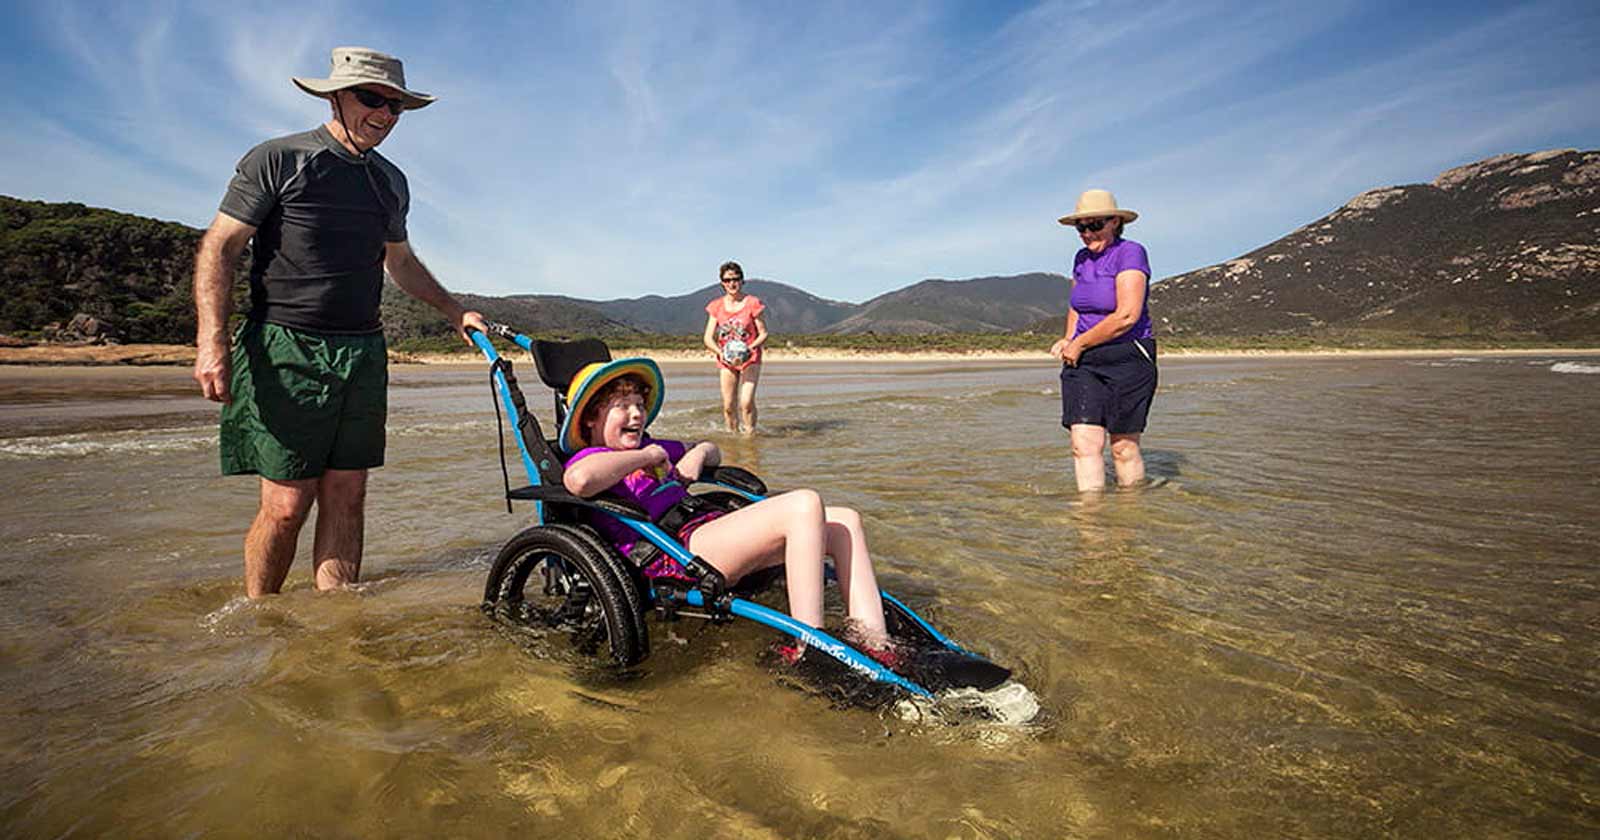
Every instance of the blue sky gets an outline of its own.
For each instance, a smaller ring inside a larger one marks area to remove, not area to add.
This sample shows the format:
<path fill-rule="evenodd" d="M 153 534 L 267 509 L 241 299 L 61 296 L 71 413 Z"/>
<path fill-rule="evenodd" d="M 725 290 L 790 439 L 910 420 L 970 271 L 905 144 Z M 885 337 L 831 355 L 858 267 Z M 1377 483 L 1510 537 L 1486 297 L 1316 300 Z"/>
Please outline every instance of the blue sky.
<path fill-rule="evenodd" d="M 330 46 L 369 45 L 403 57 L 411 86 L 442 97 L 431 109 L 406 115 L 381 150 L 409 174 L 413 196 L 410 241 L 447 287 L 488 294 L 557 293 L 596 299 L 682 293 L 713 282 L 719 261 L 738 258 L 751 276 L 776 279 L 829 298 L 857 301 L 922 280 L 1064 270 L 1078 245 L 1055 221 L 1085 188 L 1103 185 L 1143 216 L 1128 232 L 1148 247 L 1157 279 L 1231 258 L 1281 236 L 1372 187 L 1429 180 L 1446 168 L 1496 154 L 1560 147 L 1600 148 L 1600 3 L 1195 2 L 784 2 L 362 3 L 0 2 L 0 64 L 9 94 L 0 103 L 0 194 L 73 201 L 205 226 L 237 161 L 254 143 L 325 121 L 328 106 L 291 86 L 290 75 L 325 76 Z"/>

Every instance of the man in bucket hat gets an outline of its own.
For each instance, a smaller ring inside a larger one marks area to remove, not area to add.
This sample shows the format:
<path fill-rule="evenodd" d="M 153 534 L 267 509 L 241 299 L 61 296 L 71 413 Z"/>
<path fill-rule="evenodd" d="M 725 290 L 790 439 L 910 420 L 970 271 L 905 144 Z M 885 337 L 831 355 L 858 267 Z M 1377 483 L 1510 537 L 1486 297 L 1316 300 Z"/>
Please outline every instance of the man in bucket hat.
<path fill-rule="evenodd" d="M 297 539 L 314 503 L 317 508 L 313 557 L 316 587 L 329 590 L 357 581 L 361 565 L 367 471 L 384 463 L 387 363 L 379 306 L 385 272 L 404 291 L 438 309 L 460 331 L 485 324 L 444 289 L 410 249 L 405 226 L 410 197 L 403 173 L 374 149 L 390 134 L 403 112 L 431 105 L 435 97 L 407 88 L 400 60 L 368 48 L 335 47 L 329 78 L 293 78 L 298 88 L 330 102 L 330 120 L 313 130 L 269 140 L 255 147 L 240 161 L 216 216 L 198 247 L 194 281 L 198 326 L 195 378 L 207 398 L 222 403 L 220 445 L 223 474 L 255 474 L 260 476 L 260 506 L 245 540 L 245 587 L 250 598 L 279 592 L 293 562 Z M 227 331 L 234 266 L 253 236 L 249 317 L 230 339 Z"/>

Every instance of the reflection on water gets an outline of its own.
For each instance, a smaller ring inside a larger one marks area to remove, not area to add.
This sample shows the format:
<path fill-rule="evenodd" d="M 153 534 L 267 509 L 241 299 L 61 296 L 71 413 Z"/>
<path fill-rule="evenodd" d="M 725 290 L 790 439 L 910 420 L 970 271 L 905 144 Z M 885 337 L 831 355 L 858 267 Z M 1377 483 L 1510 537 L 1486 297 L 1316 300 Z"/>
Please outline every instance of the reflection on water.
<path fill-rule="evenodd" d="M 653 657 L 628 674 L 597 667 L 550 642 L 497 630 L 476 609 L 489 561 L 520 521 L 503 513 L 488 390 L 479 368 L 396 370 L 388 467 L 373 476 L 366 582 L 354 593 L 316 594 L 303 561 L 282 597 L 254 604 L 239 598 L 239 539 L 255 503 L 250 482 L 217 479 L 213 408 L 193 398 L 181 369 L 0 373 L 0 561 L 0 699 L 14 724 L 0 730 L 0 820 L 9 836 L 114 835 L 617 836 L 1585 836 L 1600 830 L 1600 734 L 1595 729 L 1600 461 L 1593 356 L 1167 360 L 1146 449 L 1149 486 L 1078 495 L 1048 365 L 775 365 L 762 382 L 763 436 L 723 434 L 714 373 L 670 363 L 661 435 L 709 438 L 780 490 L 804 485 L 863 512 L 885 585 L 957 639 L 1012 667 L 1043 709 L 1032 726 L 998 727 L 947 714 L 844 710 L 786 686 L 761 660 L 771 636 L 748 625 L 651 624 Z"/>

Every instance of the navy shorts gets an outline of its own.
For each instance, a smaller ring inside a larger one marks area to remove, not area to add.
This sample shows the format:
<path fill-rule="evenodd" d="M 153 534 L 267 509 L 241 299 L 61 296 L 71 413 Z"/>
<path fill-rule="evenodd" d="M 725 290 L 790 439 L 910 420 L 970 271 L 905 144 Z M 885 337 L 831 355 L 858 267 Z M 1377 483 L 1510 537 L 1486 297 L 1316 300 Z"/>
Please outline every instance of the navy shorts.
<path fill-rule="evenodd" d="M 1157 385 L 1156 344 L 1154 338 L 1115 342 L 1096 346 L 1083 352 L 1076 367 L 1063 365 L 1061 373 L 1062 425 L 1069 428 L 1077 424 L 1100 426 L 1112 434 L 1137 434 L 1145 430 L 1148 413 Z"/>

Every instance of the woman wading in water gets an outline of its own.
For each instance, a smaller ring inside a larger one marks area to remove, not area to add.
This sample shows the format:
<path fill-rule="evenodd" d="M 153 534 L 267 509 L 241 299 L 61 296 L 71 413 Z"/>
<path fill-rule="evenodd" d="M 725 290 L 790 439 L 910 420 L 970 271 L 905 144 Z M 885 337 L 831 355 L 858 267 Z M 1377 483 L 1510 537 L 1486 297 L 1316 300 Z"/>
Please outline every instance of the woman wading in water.
<path fill-rule="evenodd" d="M 1140 442 L 1157 384 L 1156 344 L 1147 305 L 1150 265 L 1144 246 L 1122 237 L 1124 226 L 1138 218 L 1138 213 L 1120 208 L 1109 191 L 1094 189 L 1081 193 L 1074 212 L 1058 219 L 1061 224 L 1076 228 L 1084 247 L 1076 253 L 1065 335 L 1051 346 L 1050 353 L 1062 361 L 1062 425 L 1069 428 L 1077 488 L 1081 491 L 1100 490 L 1105 485 L 1104 452 L 1108 435 L 1118 485 L 1127 486 L 1142 481 L 1146 477 Z"/>
<path fill-rule="evenodd" d="M 755 392 L 761 373 L 762 346 L 769 336 L 762 316 L 765 307 L 757 297 L 744 294 L 744 272 L 737 262 L 730 261 L 720 265 L 719 274 L 723 294 L 706 305 L 708 318 L 702 342 L 713 355 L 719 368 L 722 403 L 726 427 L 729 432 L 754 433 L 757 419 Z"/>

